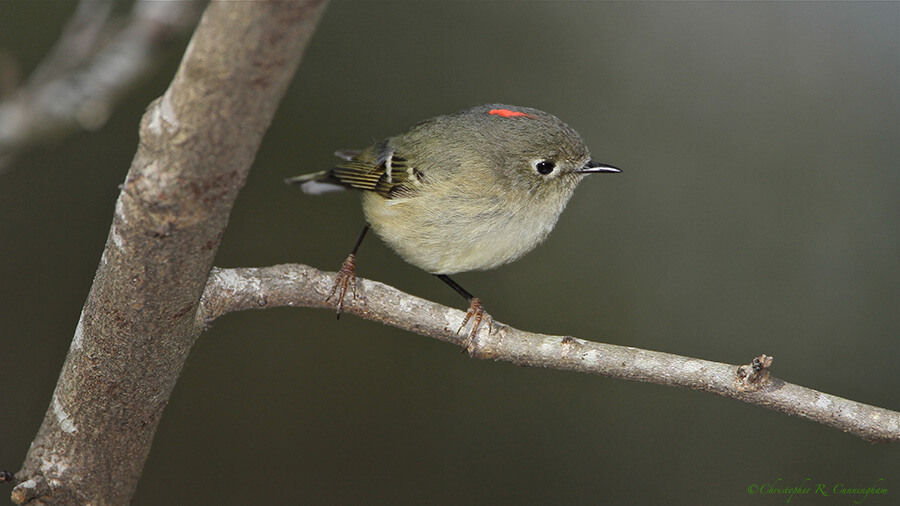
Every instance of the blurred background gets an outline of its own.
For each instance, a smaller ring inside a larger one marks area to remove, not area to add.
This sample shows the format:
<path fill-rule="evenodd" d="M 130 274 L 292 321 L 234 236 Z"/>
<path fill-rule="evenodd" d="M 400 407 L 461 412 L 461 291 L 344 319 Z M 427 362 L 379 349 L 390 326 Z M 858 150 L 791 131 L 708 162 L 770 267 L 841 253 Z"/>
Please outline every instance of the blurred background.
<path fill-rule="evenodd" d="M 493 101 L 551 111 L 581 133 L 596 160 L 623 168 L 623 174 L 590 177 L 580 187 L 547 242 L 520 261 L 493 271 L 459 274 L 456 281 L 480 297 L 494 318 L 515 327 L 738 364 L 764 353 L 774 356 L 773 374 L 787 381 L 877 406 L 900 410 L 900 226 L 900 4 L 855 2 L 756 3 L 335 2 L 328 7 L 233 212 L 216 264 L 227 268 L 297 262 L 337 270 L 363 224 L 357 194 L 304 196 L 281 178 L 328 167 L 335 149 L 362 147 L 431 116 Z M 867 498 L 867 504 L 884 504 L 900 490 L 900 452 L 896 445 L 873 445 L 830 428 L 710 394 L 470 359 L 453 346 L 348 316 L 336 322 L 333 311 L 286 308 L 226 315 L 200 338 L 166 410 L 134 501 L 137 505 L 283 503 L 334 504 L 777 504 L 786 497 L 747 495 L 753 484 L 883 486 L 891 495 Z M 129 95 L 99 131 L 78 133 L 22 153 L 0 176 L 0 467 L 17 472 L 45 412 L 106 239 L 117 194 L 135 151 L 139 118 L 147 104 L 165 90 L 187 41 L 184 37 L 144 86 Z M 0 44 L 28 74 L 57 39 L 76 2 L 12 2 L 0 3 Z M 416 295 L 465 309 L 457 294 L 371 238 L 359 251 L 358 273 Z M 794 496 L 792 503 L 816 502 L 809 496 Z"/>

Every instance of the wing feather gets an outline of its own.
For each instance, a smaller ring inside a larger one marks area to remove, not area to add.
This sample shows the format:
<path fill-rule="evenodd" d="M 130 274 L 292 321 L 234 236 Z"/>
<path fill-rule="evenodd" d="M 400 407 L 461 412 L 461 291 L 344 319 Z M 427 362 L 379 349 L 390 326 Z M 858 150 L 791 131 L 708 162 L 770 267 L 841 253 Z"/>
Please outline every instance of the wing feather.
<path fill-rule="evenodd" d="M 377 145 L 361 151 L 349 150 L 337 151 L 337 155 L 345 160 L 329 170 L 289 178 L 285 182 L 306 185 L 312 182 L 325 183 L 333 187 L 344 186 L 366 191 L 373 191 L 388 199 L 401 196 L 410 196 L 425 181 L 424 172 L 414 167 L 407 158 L 389 148 L 389 141 L 385 141 Z"/>
<path fill-rule="evenodd" d="M 386 198 L 393 198 L 401 195 L 408 196 L 420 185 L 423 179 L 421 172 L 413 169 L 406 158 L 393 151 L 387 151 L 380 156 L 375 157 L 367 150 L 356 156 L 351 160 L 339 164 L 330 171 L 336 179 L 357 189 L 376 192 Z"/>

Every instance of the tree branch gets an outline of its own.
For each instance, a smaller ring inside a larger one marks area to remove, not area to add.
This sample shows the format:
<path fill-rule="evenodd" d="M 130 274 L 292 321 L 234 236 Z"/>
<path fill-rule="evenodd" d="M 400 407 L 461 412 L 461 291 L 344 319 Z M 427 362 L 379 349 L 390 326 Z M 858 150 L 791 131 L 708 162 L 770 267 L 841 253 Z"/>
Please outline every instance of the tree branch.
<path fill-rule="evenodd" d="M 588 341 L 568 336 L 555 336 L 526 332 L 492 321 L 490 326 L 484 324 L 467 350 L 475 358 L 507 361 L 524 366 L 535 366 L 596 374 L 614 378 L 681 387 L 717 394 L 803 418 L 848 432 L 872 442 L 900 442 L 900 413 L 842 398 L 786 382 L 768 375 L 771 357 L 762 356 L 745 366 L 736 366 L 665 353 Z M 207 325 L 223 314 L 241 310 L 285 306 L 333 308 L 332 304 L 325 301 L 335 280 L 335 273 L 326 273 L 304 265 L 291 264 L 262 268 L 213 269 L 197 313 L 198 320 Z M 344 312 L 461 346 L 466 346 L 466 337 L 456 334 L 465 312 L 412 296 L 382 283 L 359 278 L 358 285 L 361 300 L 345 299 Z"/>
<path fill-rule="evenodd" d="M 114 1 L 82 0 L 54 47 L 21 87 L 0 103 L 0 171 L 22 149 L 80 129 L 95 130 L 105 124 L 114 106 L 150 72 L 162 53 L 176 40 L 193 26 L 199 16 L 200 4 L 196 2 L 136 0 L 127 18 L 111 17 Z"/>
<path fill-rule="evenodd" d="M 190 350 L 202 328 L 194 317 L 235 198 L 244 182 L 262 138 L 293 75 L 324 6 L 324 1 L 302 1 L 212 2 L 206 10 L 169 89 L 149 107 L 141 123 L 139 147 L 117 201 L 109 236 L 45 419 L 29 451 L 12 494 L 13 502 L 41 504 L 127 504 L 133 495 L 159 421 Z"/>

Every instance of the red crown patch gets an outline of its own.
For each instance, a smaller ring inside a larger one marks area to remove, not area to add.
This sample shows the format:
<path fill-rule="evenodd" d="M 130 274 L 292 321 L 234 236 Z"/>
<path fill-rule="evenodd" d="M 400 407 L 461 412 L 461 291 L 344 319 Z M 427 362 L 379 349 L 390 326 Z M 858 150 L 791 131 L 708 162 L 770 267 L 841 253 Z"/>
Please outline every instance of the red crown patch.
<path fill-rule="evenodd" d="M 489 115 L 497 115 L 505 118 L 518 117 L 523 117 L 534 118 L 534 116 L 526 113 L 514 111 L 507 109 L 493 109 L 489 111 Z"/>

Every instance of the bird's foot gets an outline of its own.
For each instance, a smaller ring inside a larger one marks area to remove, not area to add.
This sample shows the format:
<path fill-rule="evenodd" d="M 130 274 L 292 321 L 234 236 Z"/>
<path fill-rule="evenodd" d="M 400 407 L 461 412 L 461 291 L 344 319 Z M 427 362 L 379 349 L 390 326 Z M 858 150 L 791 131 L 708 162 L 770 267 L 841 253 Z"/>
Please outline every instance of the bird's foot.
<path fill-rule="evenodd" d="M 485 312 L 482 302 L 477 297 L 473 297 L 470 301 L 470 305 L 464 318 L 457 332 L 458 335 L 467 325 L 471 320 L 472 326 L 464 342 L 466 351 L 472 352 L 477 334 L 482 322 L 484 320 L 490 329 L 492 325 L 491 316 Z"/>
<path fill-rule="evenodd" d="M 353 299 L 362 300 L 357 289 L 357 281 L 355 271 L 355 254 L 350 254 L 343 263 L 336 276 L 335 281 L 330 293 L 326 299 L 326 302 L 330 300 L 337 295 L 335 304 L 338 320 L 343 309 L 345 297 L 348 291 L 352 292 Z"/>

